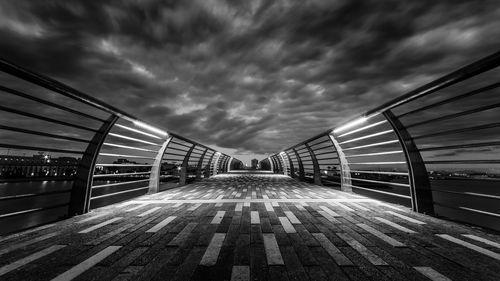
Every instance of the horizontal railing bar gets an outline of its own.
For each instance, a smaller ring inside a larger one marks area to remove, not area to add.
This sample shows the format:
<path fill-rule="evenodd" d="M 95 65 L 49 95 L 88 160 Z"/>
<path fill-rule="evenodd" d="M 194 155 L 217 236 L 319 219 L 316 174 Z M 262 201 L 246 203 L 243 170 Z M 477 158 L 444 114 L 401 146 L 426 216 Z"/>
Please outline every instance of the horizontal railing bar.
<path fill-rule="evenodd" d="M 134 150 L 149 152 L 156 153 L 158 152 L 153 150 L 141 148 L 129 146 L 122 145 L 109 143 L 104 142 L 103 145 L 109 146 L 122 148 Z"/>
<path fill-rule="evenodd" d="M 356 133 L 373 127 L 383 124 L 387 122 L 387 120 L 382 120 L 384 121 L 381 121 L 371 124 L 368 125 L 343 134 L 337 136 L 338 138 L 347 136 L 348 135 Z"/>
<path fill-rule="evenodd" d="M 353 142 L 370 138 L 376 137 L 378 136 L 387 134 L 393 132 L 393 130 L 385 130 L 387 131 L 383 131 L 368 135 L 352 139 L 341 142 L 338 144 L 344 144 Z"/>
<path fill-rule="evenodd" d="M 332 129 L 330 129 L 326 131 L 312 137 L 297 144 L 290 147 L 284 150 L 286 151 L 291 150 L 298 147 L 299 146 L 306 144 L 304 143 L 309 143 L 322 137 L 327 136 L 332 132 Z"/>
<path fill-rule="evenodd" d="M 387 155 L 403 153 L 403 151 L 402 150 L 398 150 L 396 151 L 388 151 L 384 152 L 370 153 L 363 154 L 349 155 L 345 155 L 346 158 L 357 157 L 375 156 L 382 155 Z"/>
<path fill-rule="evenodd" d="M 374 174 L 394 175 L 400 175 L 407 176 L 410 174 L 403 172 L 390 172 L 376 171 L 372 171 L 354 170 L 350 170 L 351 173 L 355 173 L 355 172 L 359 173 Z"/>
<path fill-rule="evenodd" d="M 188 150 L 184 150 L 179 148 L 171 147 L 167 147 L 166 151 L 170 150 L 174 150 L 184 152 L 186 152 L 187 154 Z"/>
<path fill-rule="evenodd" d="M 158 146 L 160 146 L 162 145 L 151 142 L 135 138 L 122 135 L 114 133 L 109 133 L 107 134 L 118 138 L 120 138 L 125 139 L 142 143 Z"/>
<path fill-rule="evenodd" d="M 0 90 L 14 95 L 28 99 L 56 108 L 60 109 L 64 111 L 68 112 L 85 117 L 91 119 L 96 120 L 101 122 L 105 122 L 106 120 L 87 114 L 67 107 L 38 98 L 24 93 L 16 90 L 5 87 L 1 85 L 0 86 Z"/>
<path fill-rule="evenodd" d="M 171 142 L 170 140 L 170 143 L 178 145 L 183 146 L 189 149 L 190 147 L 191 149 L 191 146 L 181 143 L 177 142 L 172 140 Z"/>
<path fill-rule="evenodd" d="M 124 157 L 135 158 L 146 159 L 150 159 L 154 160 L 156 158 L 144 156 L 129 155 L 121 154 L 103 153 L 99 153 L 100 156 L 117 157 Z"/>
<path fill-rule="evenodd" d="M 330 142 L 332 141 L 328 138 L 323 141 L 313 144 L 309 144 L 308 143 L 309 147 L 313 148 L 313 147 L 318 145 L 321 144 L 328 142 Z"/>
<path fill-rule="evenodd" d="M 114 125 L 120 128 L 124 129 L 137 133 L 154 138 L 158 139 L 162 139 L 161 137 L 145 132 L 144 132 L 140 130 L 123 125 L 119 124 L 116 124 Z"/>
<path fill-rule="evenodd" d="M 500 141 L 496 141 L 498 142 L 487 142 L 473 143 L 456 145 L 446 146 L 436 147 L 432 147 L 422 148 L 418 150 L 420 151 L 427 151 L 444 150 L 460 148 L 472 148 L 479 147 L 492 146 L 496 146 L 500 145 Z"/>
<path fill-rule="evenodd" d="M 427 124 L 455 118 L 472 114 L 500 107 L 500 103 L 496 103 L 494 104 L 488 105 L 457 113 L 442 116 L 428 120 L 423 121 L 412 124 L 406 126 L 406 128 L 411 128 Z"/>
<path fill-rule="evenodd" d="M 341 185 L 341 182 L 334 181 L 322 178 L 321 180 L 324 182 L 334 183 L 335 184 Z"/>
<path fill-rule="evenodd" d="M 182 159 L 174 159 L 164 158 L 161 160 L 170 161 L 181 162 L 184 160 Z"/>
<path fill-rule="evenodd" d="M 423 135 L 417 136 L 412 137 L 414 140 L 419 139 L 438 136 L 454 134 L 467 132 L 479 130 L 500 127 L 500 123 L 489 123 L 491 124 L 478 125 L 480 126 L 467 127 L 459 129 L 444 131 Z"/>
<path fill-rule="evenodd" d="M 448 190 L 434 189 L 431 191 L 436 192 L 440 192 L 452 194 L 462 195 L 476 197 L 488 198 L 491 199 L 500 200 L 500 196 L 486 194 L 470 192 L 461 192 Z"/>
<path fill-rule="evenodd" d="M 185 154 L 178 154 L 169 152 L 165 152 L 164 155 L 172 155 L 177 156 L 184 157 L 187 155 Z"/>
<path fill-rule="evenodd" d="M 491 85 L 474 90 L 457 96 L 446 99 L 442 101 L 413 110 L 402 114 L 396 117 L 400 118 L 419 112 L 432 108 L 440 106 L 449 103 L 468 97 L 493 89 L 494 89 L 500 86 L 500 81 L 499 83 L 495 83 Z"/>
<path fill-rule="evenodd" d="M 109 167 L 150 167 L 154 165 L 150 164 L 96 164 L 96 166 Z"/>
<path fill-rule="evenodd" d="M 470 211 L 471 212 L 480 213 L 486 215 L 493 216 L 499 218 L 500 218 L 500 214 L 486 211 L 482 210 L 475 209 L 462 206 L 459 206 L 459 209 L 464 210 Z"/>
<path fill-rule="evenodd" d="M 352 177 L 351 176 L 351 180 L 355 181 L 359 181 L 373 183 L 377 183 L 390 185 L 404 187 L 408 187 L 409 189 L 410 185 L 409 184 L 405 184 L 382 181 L 374 180 L 363 179 Z"/>
<path fill-rule="evenodd" d="M 330 157 L 326 158 L 317 158 L 317 161 L 320 162 L 322 160 L 336 160 L 340 158 L 337 157 Z"/>
<path fill-rule="evenodd" d="M 48 209 L 52 209 L 69 205 L 69 203 L 63 203 L 61 204 L 52 205 L 50 206 L 37 208 L 19 211 L 17 212 L 4 214 L 0 214 L 0 219 L 3 219 L 9 217 L 31 213 L 48 210 Z"/>
<path fill-rule="evenodd" d="M 13 131 L 23 133 L 48 137 L 73 141 L 88 143 L 90 142 L 89 140 L 81 139 L 77 138 L 58 135 L 47 133 L 36 131 L 25 129 L 12 127 L 8 126 L 0 125 L 0 129 L 5 130 Z"/>
<path fill-rule="evenodd" d="M 76 128 L 89 131 L 96 132 L 97 132 L 97 130 L 83 126 L 78 125 L 62 121 L 47 117 L 42 116 L 35 114 L 29 113 L 15 109 L 10 108 L 3 106 L 0 105 L 0 110 L 16 114 L 21 115 L 32 118 L 49 122 L 67 126 Z"/>
<path fill-rule="evenodd" d="M 143 179 L 141 180 L 129 181 L 114 183 L 99 185 L 92 186 L 92 189 L 94 189 L 106 187 L 122 185 L 127 184 L 143 182 L 149 181 L 149 179 Z"/>
<path fill-rule="evenodd" d="M 500 164 L 500 160 L 496 160 L 490 159 L 492 160 L 444 160 L 428 161 L 424 161 L 425 164 Z"/>
<path fill-rule="evenodd" d="M 4 144 L 0 144 L 0 147 L 13 149 L 17 149 L 22 150 L 22 149 L 27 150 L 29 150 L 46 151 L 63 153 L 74 154 L 84 154 L 84 151 L 69 150 L 63 149 L 47 148 L 43 147 L 27 146 L 22 145 Z"/>
<path fill-rule="evenodd" d="M 334 149 L 333 145 L 331 143 L 330 145 L 318 148 L 311 149 L 314 151 L 318 151 L 323 149 L 330 148 Z"/>
<path fill-rule="evenodd" d="M 119 176 L 139 175 L 149 174 L 151 173 L 149 170 L 148 172 L 144 172 L 130 173 L 125 173 L 107 174 L 94 174 L 93 177 L 94 178 L 108 177 Z"/>
<path fill-rule="evenodd" d="M 380 146 L 388 144 L 397 143 L 400 141 L 396 140 L 389 140 L 391 141 L 387 141 L 376 143 L 365 145 L 348 148 L 344 148 L 341 150 L 345 151 L 359 149 L 371 147 Z"/>
<path fill-rule="evenodd" d="M 350 184 L 346 184 L 349 186 L 356 189 L 359 189 L 373 192 L 378 193 L 389 195 L 393 196 L 407 199 L 411 199 L 411 197 L 409 196 L 384 191 L 373 189 L 362 187 Z"/>
<path fill-rule="evenodd" d="M 26 198 L 33 197 L 49 195 L 65 193 L 71 192 L 73 190 L 69 189 L 64 189 L 66 190 L 51 191 L 34 193 L 26 194 L 19 194 L 15 195 L 7 196 L 0 197 L 0 200 L 9 200 Z"/>
<path fill-rule="evenodd" d="M 383 165 L 400 164 L 406 164 L 406 162 L 402 161 L 395 161 L 393 162 L 372 162 L 354 163 L 350 162 L 349 164 L 354 165 Z"/>
<path fill-rule="evenodd" d="M 145 186 L 147 187 L 143 187 L 127 190 L 121 191 L 113 193 L 106 194 L 98 196 L 96 196 L 89 199 L 92 200 L 108 197 L 122 194 L 147 189 L 149 189 L 149 186 Z"/>

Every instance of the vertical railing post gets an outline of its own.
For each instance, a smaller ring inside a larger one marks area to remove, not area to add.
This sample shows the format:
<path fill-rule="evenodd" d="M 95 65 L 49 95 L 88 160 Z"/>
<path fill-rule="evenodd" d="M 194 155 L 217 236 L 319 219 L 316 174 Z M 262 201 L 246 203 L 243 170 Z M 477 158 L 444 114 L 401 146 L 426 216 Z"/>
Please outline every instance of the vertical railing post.
<path fill-rule="evenodd" d="M 292 148 L 293 151 L 296 156 L 298 162 L 299 168 L 299 179 L 304 181 L 305 175 L 303 164 L 301 159 L 298 153 L 295 148 Z"/>
<path fill-rule="evenodd" d="M 332 132 L 331 134 L 330 132 L 329 136 L 336 151 L 340 164 L 341 190 L 347 192 L 352 192 L 352 183 L 351 174 L 350 170 L 349 163 L 339 143 L 335 138 Z"/>
<path fill-rule="evenodd" d="M 210 177 L 211 175 L 211 169 L 210 169 L 211 167 L 213 158 L 215 154 L 215 152 L 213 152 L 210 157 L 208 161 L 206 167 L 205 165 L 205 169 L 204 173 L 206 178 Z"/>
<path fill-rule="evenodd" d="M 218 163 L 221 156 L 222 155 L 218 152 L 215 152 L 216 156 L 213 166 L 213 170 L 212 175 L 216 175 L 218 172 Z"/>
<path fill-rule="evenodd" d="M 187 181 L 187 168 L 189 160 L 190 157 L 193 150 L 196 145 L 193 144 L 190 148 L 185 156 L 181 166 L 180 174 L 179 185 L 185 185 Z"/>
<path fill-rule="evenodd" d="M 227 172 L 230 172 L 231 170 L 231 163 L 233 159 L 233 157 L 230 157 L 230 158 L 227 165 Z"/>
<path fill-rule="evenodd" d="M 283 164 L 282 163 L 283 169 L 283 173 L 284 175 L 288 175 L 287 171 L 288 169 L 287 164 L 283 155 L 283 154 L 287 155 L 283 152 L 280 152 L 279 155 L 281 159 Z"/>
<path fill-rule="evenodd" d="M 311 157 L 313 164 L 313 176 L 314 184 L 318 185 L 322 185 L 321 177 L 321 173 L 319 165 L 315 154 L 308 144 L 306 143 L 304 144 L 308 151 Z"/>
<path fill-rule="evenodd" d="M 167 138 L 158 151 L 158 152 L 156 156 L 152 167 L 151 168 L 150 178 L 149 185 L 148 194 L 155 193 L 159 192 L 160 179 L 161 175 L 161 166 L 164 154 L 168 146 L 168 145 L 172 139 L 172 137 L 167 137 Z"/>
<path fill-rule="evenodd" d="M 68 210 L 68 215 L 72 216 L 89 212 L 90 205 L 91 191 L 94 171 L 97 159 L 103 143 L 109 132 L 118 119 L 117 115 L 111 115 L 101 126 L 94 135 L 87 147 L 77 168 L 77 174 L 72 187 L 69 207 Z"/>
<path fill-rule="evenodd" d="M 196 179 L 201 179 L 201 173 L 203 161 L 207 151 L 208 151 L 208 148 L 205 148 L 205 149 L 201 156 L 200 157 L 200 158 L 197 164 Z"/>
<path fill-rule="evenodd" d="M 432 191 L 425 164 L 419 151 L 410 134 L 401 122 L 390 110 L 387 110 L 382 113 L 391 125 L 399 140 L 401 146 L 404 152 L 408 168 L 410 187 L 410 193 L 412 205 L 412 209 L 417 212 L 432 215 L 434 214 L 433 198 Z"/>
<path fill-rule="evenodd" d="M 289 163 L 290 171 L 290 175 L 293 179 L 294 178 L 296 177 L 295 172 L 294 166 L 289 154 L 285 151 L 285 153 L 287 156 Z"/>
<path fill-rule="evenodd" d="M 271 157 L 268 157 L 268 160 L 270 164 L 270 169 L 273 174 L 274 172 L 274 167 Z"/>

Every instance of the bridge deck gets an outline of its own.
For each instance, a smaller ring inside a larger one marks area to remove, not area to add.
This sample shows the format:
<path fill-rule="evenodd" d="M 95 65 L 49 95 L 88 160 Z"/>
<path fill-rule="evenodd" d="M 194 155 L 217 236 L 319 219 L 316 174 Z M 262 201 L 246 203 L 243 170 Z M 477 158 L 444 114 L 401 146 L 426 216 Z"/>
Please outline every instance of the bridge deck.
<path fill-rule="evenodd" d="M 406 208 L 300 182 L 278 175 L 246 175 L 233 174 L 216 176 L 204 181 L 126 202 L 98 209 L 88 214 L 20 233 L 0 238 L 0 280 L 257 280 L 500 280 L 500 236 L 477 229 L 411 212 Z"/>

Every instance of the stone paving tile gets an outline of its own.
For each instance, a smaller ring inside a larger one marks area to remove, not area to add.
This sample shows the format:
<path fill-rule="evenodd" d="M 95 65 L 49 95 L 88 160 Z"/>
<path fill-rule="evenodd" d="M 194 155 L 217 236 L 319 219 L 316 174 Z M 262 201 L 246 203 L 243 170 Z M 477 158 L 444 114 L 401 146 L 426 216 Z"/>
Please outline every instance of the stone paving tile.
<path fill-rule="evenodd" d="M 0 280 L 256 280 L 500 280 L 500 234 L 493 232 L 411 212 L 407 207 L 379 202 L 359 195 L 346 193 L 330 188 L 299 182 L 283 175 L 231 173 L 217 176 L 174 189 L 97 209 L 87 214 L 0 238 Z"/>

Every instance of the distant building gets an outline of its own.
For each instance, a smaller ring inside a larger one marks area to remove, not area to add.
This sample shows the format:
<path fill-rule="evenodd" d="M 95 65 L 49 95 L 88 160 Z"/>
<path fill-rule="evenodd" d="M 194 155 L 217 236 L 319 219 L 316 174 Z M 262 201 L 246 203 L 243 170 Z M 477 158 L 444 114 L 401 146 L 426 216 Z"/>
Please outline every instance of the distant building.
<path fill-rule="evenodd" d="M 4 155 L 0 155 L 0 178 L 26 178 L 49 177 L 72 177 L 76 175 L 76 172 L 80 159 L 72 157 L 66 157 L 52 158 L 50 155 L 42 154 L 30 156 Z"/>
<path fill-rule="evenodd" d="M 258 163 L 259 161 L 256 159 L 252 159 L 251 162 L 251 168 L 253 169 L 257 169 Z"/>

